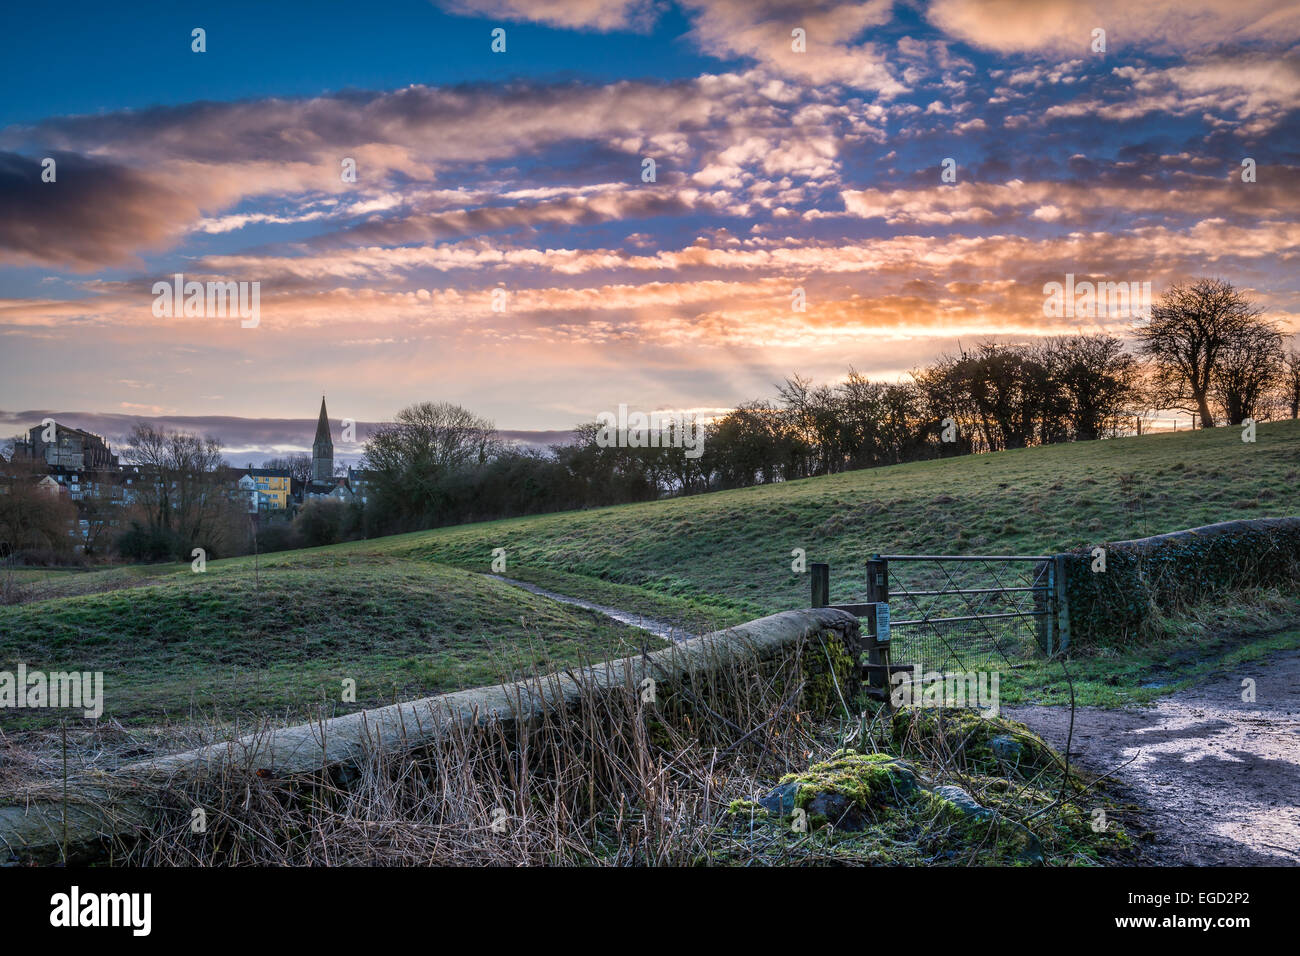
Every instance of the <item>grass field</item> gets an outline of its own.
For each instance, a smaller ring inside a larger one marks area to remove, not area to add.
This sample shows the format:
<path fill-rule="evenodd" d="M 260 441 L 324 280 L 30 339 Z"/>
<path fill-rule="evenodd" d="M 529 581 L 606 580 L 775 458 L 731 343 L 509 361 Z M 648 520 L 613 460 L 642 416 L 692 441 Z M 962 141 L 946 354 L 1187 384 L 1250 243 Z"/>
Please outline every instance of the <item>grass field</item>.
<path fill-rule="evenodd" d="M 203 575 L 181 566 L 116 568 L 91 573 L 31 572 L 24 583 L 38 600 L 0 610 L 0 670 L 23 658 L 31 668 L 105 670 L 112 717 L 139 722 L 213 709 L 237 713 L 303 712 L 321 701 L 336 709 L 341 679 L 358 681 L 358 706 L 490 682 L 522 665 L 616 656 L 644 643 L 642 633 L 487 579 L 493 548 L 507 549 L 507 575 L 579 597 L 676 622 L 693 633 L 808 604 L 808 577 L 791 571 L 792 548 L 832 565 L 832 596 L 839 602 L 864 593 L 863 562 L 871 553 L 1042 553 L 1159 533 L 1235 518 L 1300 514 L 1300 422 L 1259 425 L 1257 443 L 1243 445 L 1237 428 L 1155 435 L 926 462 L 673 500 L 456 527 L 317 549 L 211 562 Z M 1148 689 L 1114 674 L 1158 667 L 1168 648 L 1143 648 L 1141 658 L 1090 662 L 1097 696 L 1137 699 Z M 1288 598 L 1274 595 L 1253 609 L 1235 609 L 1240 627 L 1274 627 Z M 1030 668 L 1004 695 L 1037 691 L 1060 700 L 1060 677 Z M 1171 632 L 1174 645 L 1198 638 Z M 1272 638 L 1284 644 L 1297 638 L 1289 631 Z"/>
<path fill-rule="evenodd" d="M 58 580 L 57 588 L 108 586 L 104 591 L 34 601 L 0 610 L 0 669 L 10 669 L 22 658 L 30 669 L 104 671 L 107 717 L 130 724 L 200 718 L 221 722 L 251 715 L 277 715 L 294 720 L 490 683 L 538 667 L 618 657 L 661 642 L 588 611 L 549 601 L 474 573 L 388 555 L 337 555 L 317 551 L 288 553 L 275 562 L 240 560 L 211 563 L 205 573 L 154 568 L 141 584 L 113 571 Z M 57 721 L 56 711 L 9 711 L 9 729 Z M 356 703 L 342 702 L 342 680 L 356 680 Z"/>
<path fill-rule="evenodd" d="M 653 503 L 471 525 L 386 539 L 378 546 L 388 553 L 486 571 L 493 547 L 507 549 L 510 575 L 531 580 L 558 573 L 629 586 L 654 599 L 675 599 L 726 620 L 807 605 L 807 576 L 791 572 L 791 550 L 804 547 L 809 559 L 832 563 L 832 595 L 837 601 L 865 593 L 863 561 L 873 553 L 1045 553 L 1165 532 L 1236 518 L 1300 514 L 1300 421 L 1260 425 L 1256 444 L 1241 443 L 1239 430 L 1227 428 L 1062 445 L 919 463 Z"/>

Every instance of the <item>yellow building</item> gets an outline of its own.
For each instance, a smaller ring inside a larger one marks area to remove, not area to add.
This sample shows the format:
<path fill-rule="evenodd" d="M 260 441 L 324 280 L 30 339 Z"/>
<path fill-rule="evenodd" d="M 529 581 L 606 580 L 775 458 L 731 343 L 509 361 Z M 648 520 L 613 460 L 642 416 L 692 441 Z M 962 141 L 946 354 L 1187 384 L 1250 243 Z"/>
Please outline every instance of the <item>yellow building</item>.
<path fill-rule="evenodd" d="M 239 481 L 240 488 L 250 493 L 250 511 L 252 502 L 252 495 L 256 495 L 256 510 L 283 510 L 288 509 L 291 489 L 291 477 L 289 472 L 272 469 L 247 469 Z"/>

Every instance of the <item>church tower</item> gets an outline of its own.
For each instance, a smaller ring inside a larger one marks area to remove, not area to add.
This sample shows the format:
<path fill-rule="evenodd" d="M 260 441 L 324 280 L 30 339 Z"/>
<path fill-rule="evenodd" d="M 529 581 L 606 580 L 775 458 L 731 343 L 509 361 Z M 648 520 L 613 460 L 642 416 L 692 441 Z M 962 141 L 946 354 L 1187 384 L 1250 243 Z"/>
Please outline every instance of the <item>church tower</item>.
<path fill-rule="evenodd" d="M 333 447 L 324 396 L 322 400 L 318 424 L 312 451 L 312 481 L 332 482 L 334 469 L 333 458 Z"/>

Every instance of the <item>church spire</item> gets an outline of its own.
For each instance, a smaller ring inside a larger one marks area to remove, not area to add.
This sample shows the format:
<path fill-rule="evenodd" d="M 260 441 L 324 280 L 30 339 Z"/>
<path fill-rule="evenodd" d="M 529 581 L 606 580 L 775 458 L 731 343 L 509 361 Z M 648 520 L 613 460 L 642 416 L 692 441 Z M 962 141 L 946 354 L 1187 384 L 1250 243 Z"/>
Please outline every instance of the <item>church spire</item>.
<path fill-rule="evenodd" d="M 325 397 L 322 395 L 322 399 L 315 439 L 315 443 L 332 443 L 326 407 Z"/>
<path fill-rule="evenodd" d="M 312 454 L 312 481 L 331 481 L 333 477 L 333 446 L 324 395 L 322 398 L 320 412 Z"/>

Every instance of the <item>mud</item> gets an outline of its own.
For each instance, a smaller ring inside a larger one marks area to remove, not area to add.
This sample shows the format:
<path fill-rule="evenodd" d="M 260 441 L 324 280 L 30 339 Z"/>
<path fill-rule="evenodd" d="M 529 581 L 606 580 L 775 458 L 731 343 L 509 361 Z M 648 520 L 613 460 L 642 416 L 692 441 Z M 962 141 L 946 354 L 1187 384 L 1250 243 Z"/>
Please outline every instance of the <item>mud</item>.
<path fill-rule="evenodd" d="M 1300 866 L 1300 652 L 1293 651 L 1210 675 L 1204 682 L 1145 707 L 1120 709 L 1080 708 L 1076 711 L 1070 759 L 1089 775 L 1113 774 L 1115 795 L 1140 807 L 1135 819 L 1125 821 L 1133 829 L 1150 831 L 1142 844 L 1145 865 L 1201 865 Z M 1017 706 L 1001 708 L 1004 714 L 1025 723 L 1063 751 L 1069 722 L 1069 707 Z M 1245 678 L 1255 680 L 1255 701 L 1243 701 Z"/>

